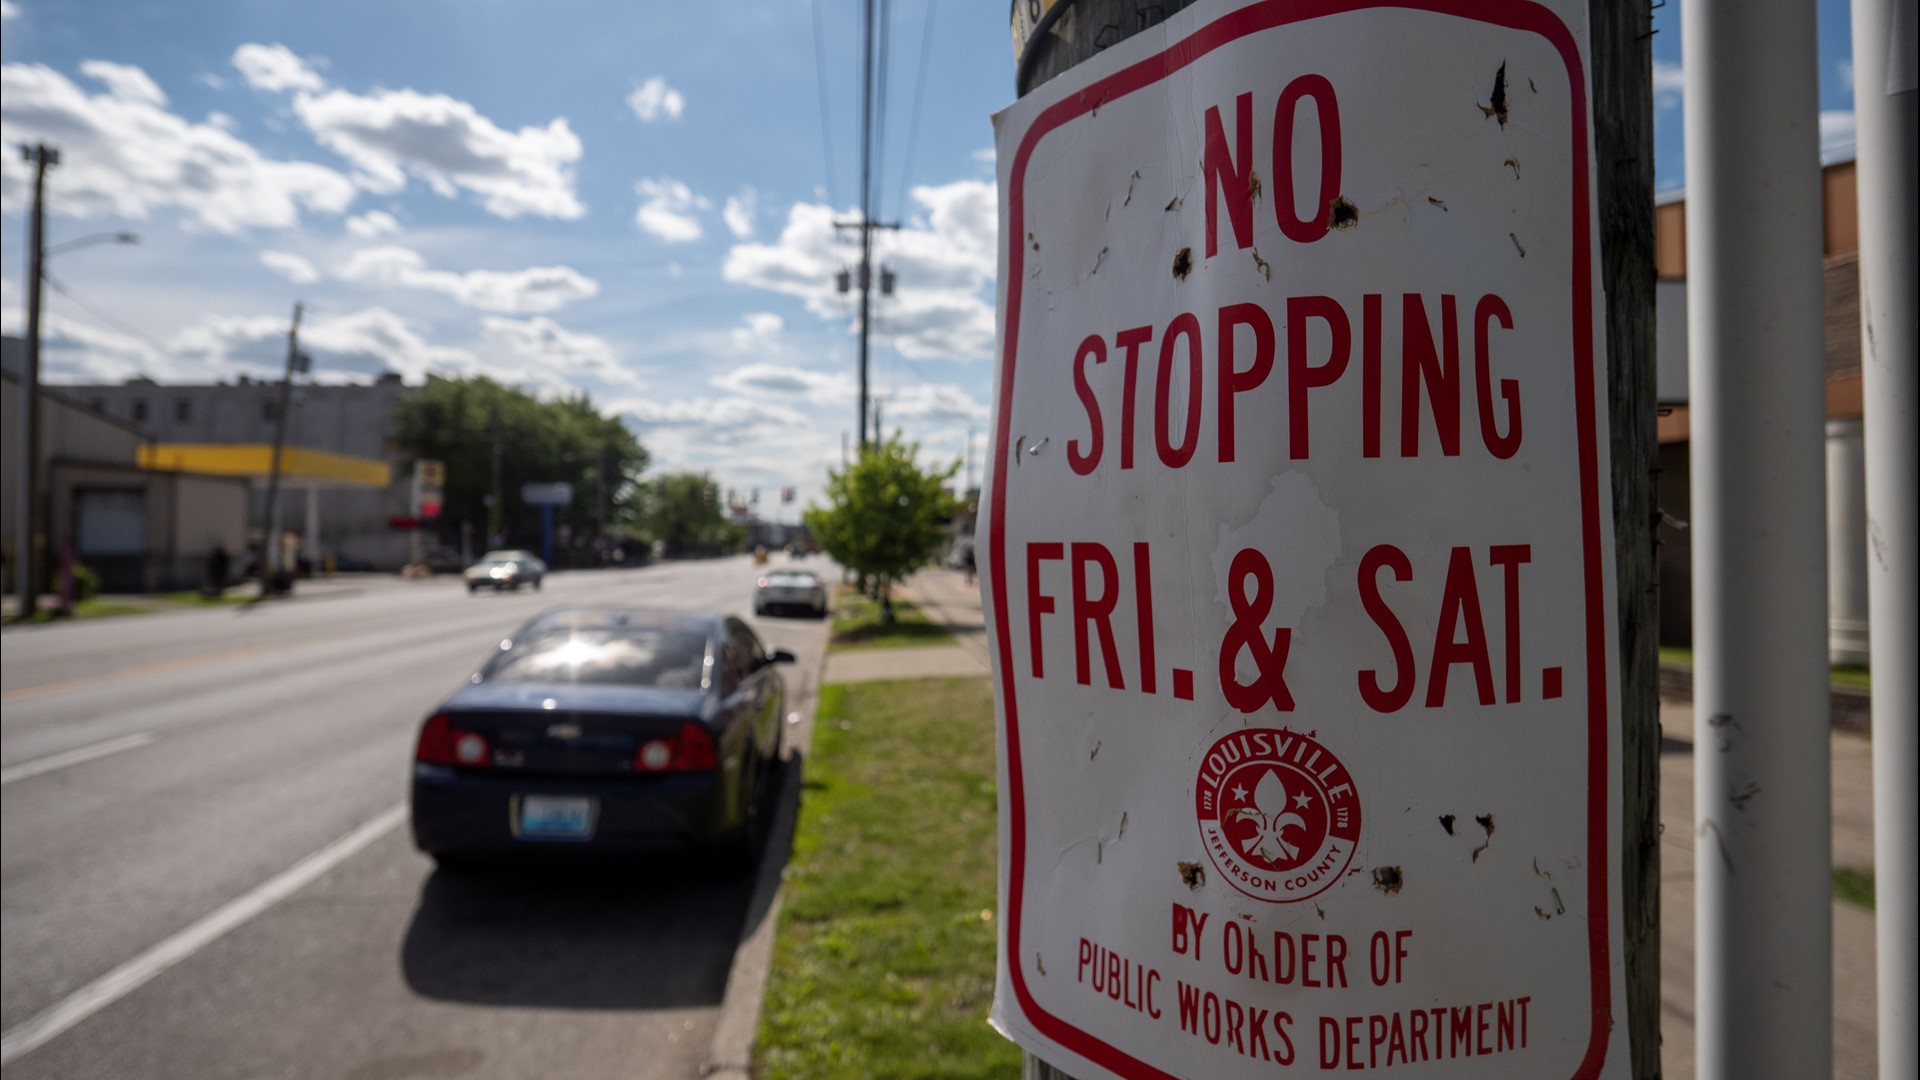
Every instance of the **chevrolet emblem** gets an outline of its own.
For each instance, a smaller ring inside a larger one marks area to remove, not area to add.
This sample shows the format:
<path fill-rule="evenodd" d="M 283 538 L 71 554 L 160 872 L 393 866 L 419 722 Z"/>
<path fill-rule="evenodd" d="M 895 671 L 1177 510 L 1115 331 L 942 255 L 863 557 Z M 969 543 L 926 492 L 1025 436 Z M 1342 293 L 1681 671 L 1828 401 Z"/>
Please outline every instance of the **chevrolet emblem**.
<path fill-rule="evenodd" d="M 546 735 L 551 738 L 563 740 L 572 740 L 581 736 L 582 730 L 578 725 L 570 723 L 561 723 L 552 725 L 546 729 Z"/>

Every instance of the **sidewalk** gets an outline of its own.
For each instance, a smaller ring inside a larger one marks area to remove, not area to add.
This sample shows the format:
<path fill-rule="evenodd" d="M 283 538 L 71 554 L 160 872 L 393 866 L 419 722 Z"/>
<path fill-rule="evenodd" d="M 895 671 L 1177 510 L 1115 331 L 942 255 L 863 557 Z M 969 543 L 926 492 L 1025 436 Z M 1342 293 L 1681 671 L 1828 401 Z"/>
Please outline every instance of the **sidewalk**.
<path fill-rule="evenodd" d="M 1692 707 L 1688 701 L 1663 700 L 1661 707 L 1662 941 L 1662 1066 L 1666 1080 L 1691 1080 L 1695 1076 L 1694 997 L 1694 868 Z M 930 570 L 918 574 L 899 590 L 956 637 L 954 646 L 831 654 L 824 678 L 839 681 L 988 673 L 991 668 L 980 593 L 954 571 Z M 1832 906 L 1834 1079 L 1871 1080 L 1876 1075 L 1877 1029 L 1874 914 L 1837 900 Z M 1871 744 L 1862 735 L 1836 730 L 1831 740 L 1833 866 L 1870 871 L 1873 865 Z"/>
<path fill-rule="evenodd" d="M 822 682 L 857 682 L 936 677 L 985 676 L 991 671 L 978 589 L 964 585 L 962 575 L 955 571 L 931 570 L 921 572 L 908 582 L 895 587 L 895 596 L 915 603 L 933 623 L 944 626 L 955 639 L 952 645 L 841 651 L 828 654 Z"/>
<path fill-rule="evenodd" d="M 348 572 L 325 577 L 299 579 L 294 585 L 293 598 L 327 598 L 357 595 L 373 589 L 413 584 L 417 581 L 431 581 L 436 579 L 406 579 L 392 573 Z M 144 609 L 151 612 L 205 610 L 202 606 L 170 599 L 179 593 L 100 593 L 94 599 L 103 603 Z M 224 594 L 229 603 L 236 598 L 251 599 L 257 594 L 258 584 L 252 581 L 243 581 L 227 587 Z M 0 616 L 11 617 L 18 609 L 17 597 L 9 594 L 0 599 Z M 59 601 L 55 594 L 44 594 L 40 599 L 40 608 L 50 611 Z M 436 580 L 453 581 L 451 576 L 443 575 Z"/>

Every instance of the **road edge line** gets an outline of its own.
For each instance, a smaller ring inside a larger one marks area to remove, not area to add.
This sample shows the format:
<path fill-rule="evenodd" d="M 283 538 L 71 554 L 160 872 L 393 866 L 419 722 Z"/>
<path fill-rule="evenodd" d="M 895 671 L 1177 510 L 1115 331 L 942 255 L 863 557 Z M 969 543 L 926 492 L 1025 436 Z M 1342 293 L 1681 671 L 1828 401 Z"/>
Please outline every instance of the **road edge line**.
<path fill-rule="evenodd" d="M 0 1035 L 0 1067 L 8 1065 L 96 1014 L 307 885 L 386 834 L 405 820 L 408 805 L 401 801 L 289 868 L 78 990 L 37 1015 Z"/>
<path fill-rule="evenodd" d="M 150 744 L 157 740 L 158 736 L 150 732 L 139 732 L 43 756 L 0 769 L 0 787 L 26 779 Z"/>

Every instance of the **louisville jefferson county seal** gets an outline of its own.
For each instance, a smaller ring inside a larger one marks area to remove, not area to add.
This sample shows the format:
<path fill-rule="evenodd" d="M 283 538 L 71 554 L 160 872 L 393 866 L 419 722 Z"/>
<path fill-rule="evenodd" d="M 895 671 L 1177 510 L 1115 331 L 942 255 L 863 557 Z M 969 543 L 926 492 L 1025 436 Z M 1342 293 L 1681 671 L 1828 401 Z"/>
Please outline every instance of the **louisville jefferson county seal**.
<path fill-rule="evenodd" d="M 1285 729 L 1242 729 L 1217 740 L 1203 757 L 1195 793 L 1200 832 L 1208 854 L 1217 871 L 1240 892 L 1257 899 L 1282 903 L 1302 901 L 1321 893 L 1343 876 L 1354 854 L 1361 825 L 1361 806 L 1347 770 L 1335 756 L 1312 737 Z"/>

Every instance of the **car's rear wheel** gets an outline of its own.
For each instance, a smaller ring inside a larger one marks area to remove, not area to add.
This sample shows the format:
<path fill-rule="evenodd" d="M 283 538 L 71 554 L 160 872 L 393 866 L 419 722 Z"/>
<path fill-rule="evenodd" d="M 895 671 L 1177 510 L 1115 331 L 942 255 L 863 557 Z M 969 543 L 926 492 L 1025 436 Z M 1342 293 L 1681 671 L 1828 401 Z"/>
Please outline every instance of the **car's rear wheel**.
<path fill-rule="evenodd" d="M 767 842 L 775 809 L 773 800 L 778 790 L 778 766 L 780 761 L 777 742 L 774 757 L 756 763 L 755 776 L 746 797 L 742 824 L 726 855 L 726 862 L 730 868 L 741 873 L 750 873 L 757 868 Z"/>

